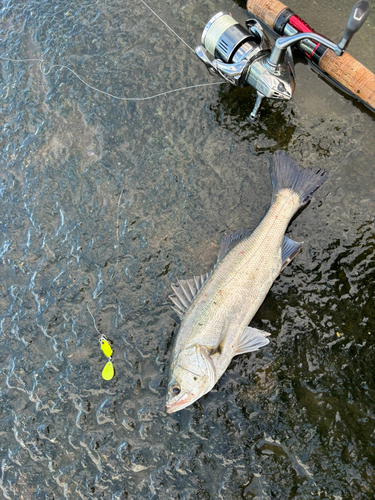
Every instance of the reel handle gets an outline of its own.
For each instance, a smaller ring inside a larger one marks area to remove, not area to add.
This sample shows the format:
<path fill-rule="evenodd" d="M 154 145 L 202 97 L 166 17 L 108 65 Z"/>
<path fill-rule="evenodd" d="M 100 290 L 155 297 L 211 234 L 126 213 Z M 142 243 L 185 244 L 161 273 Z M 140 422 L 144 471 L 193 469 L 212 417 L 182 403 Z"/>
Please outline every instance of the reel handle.
<path fill-rule="evenodd" d="M 354 5 L 349 16 L 342 39 L 341 39 L 337 46 L 344 51 L 354 34 L 361 28 L 367 18 L 370 11 L 370 7 L 367 1 L 363 0 L 358 0 Z"/>

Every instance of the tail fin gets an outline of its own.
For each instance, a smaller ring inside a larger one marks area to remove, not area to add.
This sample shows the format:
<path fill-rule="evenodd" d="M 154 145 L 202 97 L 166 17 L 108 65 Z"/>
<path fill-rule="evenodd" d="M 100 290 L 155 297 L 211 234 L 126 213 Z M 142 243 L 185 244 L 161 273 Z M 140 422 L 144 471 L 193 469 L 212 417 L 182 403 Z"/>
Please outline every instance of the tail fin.
<path fill-rule="evenodd" d="M 285 152 L 281 151 L 277 151 L 274 155 L 273 160 L 272 178 L 273 186 L 273 197 L 282 189 L 290 189 L 299 195 L 300 201 L 300 206 L 304 205 L 309 200 L 313 194 L 329 177 L 328 172 L 322 169 L 316 167 L 302 170 L 294 159 Z"/>

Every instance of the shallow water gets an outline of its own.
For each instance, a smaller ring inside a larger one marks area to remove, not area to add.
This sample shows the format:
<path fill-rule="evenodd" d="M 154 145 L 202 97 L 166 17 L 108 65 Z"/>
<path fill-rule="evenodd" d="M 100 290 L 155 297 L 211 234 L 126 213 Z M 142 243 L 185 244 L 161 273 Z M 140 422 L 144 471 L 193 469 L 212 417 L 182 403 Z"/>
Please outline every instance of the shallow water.
<path fill-rule="evenodd" d="M 290 103 L 265 103 L 255 124 L 246 121 L 254 102 L 254 92 L 223 85 L 190 90 L 143 102 L 118 101 L 91 90 L 65 69 L 54 68 L 44 76 L 35 63 L 2 62 L 1 71 L 0 252 L 1 259 L 0 304 L 0 431 L 1 443 L 0 497 L 7 499 L 333 499 L 367 499 L 375 497 L 374 371 L 375 215 L 374 115 L 327 84 L 300 61 L 296 67 L 297 89 Z M 236 357 L 214 390 L 189 408 L 168 416 L 164 411 L 168 361 L 179 321 L 169 305 L 170 283 L 206 271 L 214 265 L 223 232 L 257 225 L 270 203 L 269 161 L 275 149 L 285 149 L 304 166 L 320 165 L 332 175 L 307 208 L 291 224 L 287 235 L 304 243 L 303 250 L 277 281 L 251 324 L 272 332 L 271 343 L 260 352 Z M 93 86 L 119 96 L 144 97 L 183 86 L 218 81 L 208 75 L 202 64 L 139 2 L 73 2 L 9 1 L 2 4 L 0 27 L 1 55 L 12 58 L 45 58 L 45 71 L 52 64 L 66 64 Z M 247 11 L 230 1 L 178 2 L 163 0 L 151 6 L 194 48 L 208 19 L 219 10 L 228 10 L 242 23 Z M 352 5 L 347 2 L 295 2 L 288 5 L 322 34 L 338 39 Z M 374 59 L 375 9 L 352 42 L 349 52 L 375 72 Z M 113 342 L 115 377 L 107 383 L 100 376 L 105 363 L 89 308 L 100 332 Z"/>

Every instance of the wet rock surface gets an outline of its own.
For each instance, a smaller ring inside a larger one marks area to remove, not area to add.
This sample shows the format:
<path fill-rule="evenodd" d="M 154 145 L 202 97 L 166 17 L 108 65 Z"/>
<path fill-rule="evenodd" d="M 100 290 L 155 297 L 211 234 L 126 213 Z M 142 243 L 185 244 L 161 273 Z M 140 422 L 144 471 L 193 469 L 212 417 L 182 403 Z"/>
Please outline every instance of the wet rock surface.
<path fill-rule="evenodd" d="M 255 125 L 247 122 L 255 97 L 253 92 L 224 85 L 186 91 L 139 103 L 112 99 L 85 86 L 68 70 L 50 65 L 68 65 L 89 85 L 122 97 L 144 97 L 183 86 L 215 81 L 198 61 L 141 3 L 12 1 L 3 4 L 0 21 L 1 56 L 16 59 L 44 58 L 43 74 L 35 62 L 2 61 L 0 76 L 1 129 L 0 190 L 0 434 L 1 444 L 0 497 L 7 499 L 259 499 L 264 498 L 371 499 L 375 490 L 374 450 L 375 226 L 374 116 L 359 105 L 335 91 L 303 64 L 297 64 L 298 87 L 294 99 L 287 103 L 265 103 Z M 215 263 L 223 232 L 258 225 L 272 197 L 268 163 L 275 149 L 286 149 L 303 166 L 320 165 L 332 175 L 307 208 L 291 224 L 287 235 L 304 243 L 303 250 L 277 280 L 252 323 L 272 333 L 269 346 L 257 353 L 236 357 L 213 391 L 184 411 L 167 416 L 164 409 L 168 361 L 179 321 L 169 304 L 170 282 L 208 271 Z M 194 48 L 208 19 L 219 10 L 229 10 L 242 23 L 247 13 L 233 2 L 178 3 L 167 0 L 152 7 Z M 100 348 L 98 331 L 112 341 L 115 376 L 110 382 L 100 378 L 106 359 Z M 366 30 L 374 26 L 373 13 L 358 36 L 363 41 L 363 62 L 369 61 L 375 47 Z M 343 28 L 350 3 L 340 10 Z M 309 20 L 297 2 L 289 6 Z M 319 18 L 310 21 L 318 31 Z"/>

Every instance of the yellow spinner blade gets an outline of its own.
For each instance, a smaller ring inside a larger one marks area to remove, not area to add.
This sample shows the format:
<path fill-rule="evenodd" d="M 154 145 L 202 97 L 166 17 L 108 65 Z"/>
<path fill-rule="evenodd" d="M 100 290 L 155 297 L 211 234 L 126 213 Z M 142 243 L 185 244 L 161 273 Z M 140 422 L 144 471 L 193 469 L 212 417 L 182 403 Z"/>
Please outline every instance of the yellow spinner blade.
<path fill-rule="evenodd" d="M 99 340 L 101 344 L 101 348 L 103 352 L 108 358 L 112 356 L 113 351 L 108 341 L 104 339 Z"/>
<path fill-rule="evenodd" d="M 108 362 L 107 362 L 102 372 L 102 376 L 104 380 L 110 380 L 113 378 L 114 374 L 114 369 L 113 365 L 111 361 L 110 361 Z"/>

